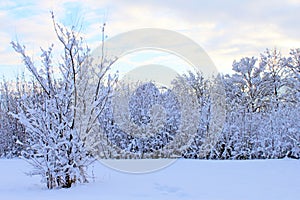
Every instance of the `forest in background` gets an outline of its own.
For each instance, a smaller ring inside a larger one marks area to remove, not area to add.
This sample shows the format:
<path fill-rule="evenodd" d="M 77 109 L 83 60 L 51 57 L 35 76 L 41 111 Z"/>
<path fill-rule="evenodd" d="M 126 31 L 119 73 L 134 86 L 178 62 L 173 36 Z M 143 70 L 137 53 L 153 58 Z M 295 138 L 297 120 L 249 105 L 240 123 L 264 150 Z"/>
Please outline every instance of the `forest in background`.
<path fill-rule="evenodd" d="M 233 74 L 219 74 L 213 80 L 205 80 L 201 73 L 195 74 L 191 72 L 180 77 L 172 83 L 177 87 L 182 87 L 184 82 L 193 89 L 201 106 L 199 110 L 194 110 L 199 116 L 199 123 L 197 131 L 188 147 L 184 144 L 178 144 L 177 150 L 182 149 L 182 152 L 168 152 L 169 157 L 173 153 L 178 157 L 209 159 L 241 159 L 282 158 L 286 157 L 299 158 L 300 154 L 300 118 L 299 114 L 300 86 L 300 49 L 292 50 L 289 57 L 284 57 L 276 48 L 263 53 L 260 58 L 247 57 L 233 63 Z M 107 146 L 120 146 L 118 153 L 116 149 L 102 149 L 109 155 L 129 152 L 136 153 L 137 157 L 141 157 L 141 153 L 148 153 L 154 150 L 163 149 L 178 132 L 180 112 L 176 98 L 170 91 L 164 92 L 165 98 L 152 101 L 160 90 L 152 83 L 144 83 L 138 87 L 139 94 L 134 94 L 131 98 L 130 105 L 123 105 L 132 107 L 128 119 L 138 125 L 147 124 L 152 117 L 150 111 L 151 106 L 158 104 L 169 107 L 168 120 L 165 125 L 171 127 L 159 130 L 156 134 L 157 138 L 138 139 L 117 128 L 118 124 L 113 124 L 114 118 L 111 109 L 111 105 L 107 103 L 103 113 L 99 117 L 98 123 L 109 140 Z M 29 82 L 19 78 L 15 83 L 1 82 L 1 132 L 0 147 L 1 157 L 11 157 L 20 156 L 28 139 L 25 126 L 16 118 L 10 114 L 24 112 L 22 104 L 29 101 L 32 107 L 41 102 L 45 95 L 35 79 Z M 221 83 L 224 87 L 226 95 L 225 109 L 226 113 L 226 119 L 217 141 L 210 144 L 206 142 L 212 113 L 210 109 L 212 104 L 210 97 L 211 88 L 215 87 L 213 81 Z M 135 131 L 129 127 L 127 131 Z M 144 132 L 150 131 L 154 131 L 150 128 Z M 126 90 L 124 85 L 122 91 Z"/>

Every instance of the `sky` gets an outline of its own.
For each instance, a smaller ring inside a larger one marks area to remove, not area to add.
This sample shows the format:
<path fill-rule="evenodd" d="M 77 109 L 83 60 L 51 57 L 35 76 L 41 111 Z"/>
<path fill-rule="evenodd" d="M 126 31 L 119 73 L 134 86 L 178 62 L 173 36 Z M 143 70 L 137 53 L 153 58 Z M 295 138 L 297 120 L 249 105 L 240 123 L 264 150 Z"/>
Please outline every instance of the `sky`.
<path fill-rule="evenodd" d="M 288 55 L 290 48 L 300 48 L 300 22 L 300 0 L 271 0 L 267 1 L 255 0 L 213 0 L 209 1 L 195 0 L 154 0 L 150 1 L 118 0 L 50 0 L 46 1 L 0 0 L 0 76 L 4 75 L 9 78 L 21 73 L 24 69 L 19 55 L 15 53 L 10 44 L 11 40 L 17 40 L 26 46 L 29 54 L 37 61 L 41 47 L 45 48 L 53 43 L 57 42 L 54 32 L 49 11 L 54 11 L 57 20 L 67 26 L 79 24 L 83 27 L 81 31 L 91 50 L 99 45 L 101 34 L 101 25 L 106 22 L 106 34 L 109 38 L 130 30 L 142 28 L 160 28 L 175 31 L 188 37 L 193 40 L 203 48 L 211 58 L 220 72 L 225 73 L 231 73 L 232 62 L 246 56 L 258 56 L 267 48 L 277 48 L 282 51 L 282 55 Z"/>

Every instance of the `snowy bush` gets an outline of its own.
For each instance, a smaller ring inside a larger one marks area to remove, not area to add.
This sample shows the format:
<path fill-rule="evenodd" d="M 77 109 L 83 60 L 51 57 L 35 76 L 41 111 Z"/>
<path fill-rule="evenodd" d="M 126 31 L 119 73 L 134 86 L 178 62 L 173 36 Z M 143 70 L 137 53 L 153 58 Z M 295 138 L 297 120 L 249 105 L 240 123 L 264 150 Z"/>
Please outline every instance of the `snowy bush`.
<path fill-rule="evenodd" d="M 35 78 L 37 85 L 28 90 L 21 98 L 18 112 L 14 113 L 15 118 L 19 120 L 24 126 L 27 135 L 26 148 L 22 155 L 34 166 L 33 174 L 41 175 L 44 181 L 49 189 L 65 187 L 70 187 L 75 183 L 79 182 L 83 183 L 88 181 L 86 170 L 92 160 L 85 142 L 90 141 L 89 134 L 93 134 L 93 128 L 96 120 L 106 102 L 112 84 L 114 80 L 111 77 L 104 88 L 105 75 L 110 65 L 108 61 L 104 60 L 94 68 L 99 69 L 99 73 L 92 77 L 91 73 L 86 73 L 93 63 L 89 49 L 83 46 L 83 42 L 74 26 L 70 30 L 56 22 L 52 12 L 52 17 L 56 34 L 58 39 L 63 47 L 62 58 L 57 66 L 53 60 L 53 45 L 46 50 L 42 49 L 41 60 L 42 68 L 38 67 L 27 54 L 24 47 L 17 42 L 12 42 L 13 49 L 21 55 L 25 65 Z M 88 83 L 90 77 L 96 79 L 93 87 Z"/>

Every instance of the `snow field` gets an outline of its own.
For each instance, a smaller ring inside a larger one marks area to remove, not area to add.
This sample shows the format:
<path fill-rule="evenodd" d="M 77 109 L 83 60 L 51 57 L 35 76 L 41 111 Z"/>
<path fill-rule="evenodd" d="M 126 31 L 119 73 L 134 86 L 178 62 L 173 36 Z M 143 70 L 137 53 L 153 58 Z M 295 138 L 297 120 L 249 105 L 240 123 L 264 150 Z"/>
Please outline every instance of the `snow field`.
<path fill-rule="evenodd" d="M 103 199 L 108 200 L 115 199 L 130 200 L 139 199 L 174 200 L 178 199 L 201 200 L 268 200 L 300 200 L 300 160 L 282 159 L 284 160 L 256 160 L 238 161 L 228 160 L 224 161 L 204 160 L 196 160 L 180 159 L 170 166 L 152 173 L 140 174 L 132 174 L 117 171 L 105 166 L 99 162 L 95 162 L 90 168 L 93 172 L 94 176 L 89 184 L 78 184 L 70 189 L 60 189 L 48 190 L 44 184 L 40 183 L 40 177 L 36 176 L 31 177 L 24 174 L 30 171 L 31 166 L 23 160 L 15 159 L 11 160 L 3 159 L 0 162 L 0 199 L 19 200 L 31 200 L 35 199 L 44 200 L 65 200 L 69 199 L 76 200 L 98 200 Z M 134 162 L 143 162 L 141 159 Z"/>

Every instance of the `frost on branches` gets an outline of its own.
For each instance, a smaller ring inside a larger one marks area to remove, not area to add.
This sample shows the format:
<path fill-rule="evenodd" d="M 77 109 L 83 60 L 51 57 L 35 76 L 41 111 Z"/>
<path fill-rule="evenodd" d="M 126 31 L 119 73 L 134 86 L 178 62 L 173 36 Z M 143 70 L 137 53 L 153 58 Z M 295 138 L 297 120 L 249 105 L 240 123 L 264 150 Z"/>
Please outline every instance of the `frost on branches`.
<path fill-rule="evenodd" d="M 259 60 L 255 58 L 243 58 L 238 62 L 233 62 L 233 74 L 224 76 L 224 82 L 226 90 L 226 103 L 227 117 L 223 132 L 219 141 L 216 147 L 217 153 L 215 156 L 220 159 L 254 159 L 277 158 L 291 157 L 292 158 L 300 158 L 300 132 L 299 99 L 297 99 L 298 89 L 299 82 L 297 68 L 297 57 L 289 58 L 282 57 L 279 51 L 275 49 L 271 50 L 267 49 L 261 56 Z M 296 50 L 292 50 L 293 55 Z"/>
<path fill-rule="evenodd" d="M 84 136 L 92 133 L 93 128 L 92 126 L 101 112 L 103 106 L 106 102 L 109 93 L 113 78 L 104 86 L 105 75 L 110 65 L 106 60 L 102 59 L 101 63 L 94 68 L 100 68 L 99 73 L 92 77 L 96 80 L 95 87 L 87 87 L 89 77 L 93 74 L 85 72 L 93 65 L 93 61 L 90 56 L 90 50 L 86 47 L 73 26 L 70 30 L 56 22 L 52 12 L 52 17 L 55 30 L 58 39 L 63 47 L 63 53 L 58 65 L 56 65 L 57 60 L 53 59 L 53 45 L 46 50 L 42 49 L 41 59 L 42 67 L 38 67 L 27 54 L 24 47 L 17 42 L 12 42 L 13 49 L 21 55 L 25 65 L 35 78 L 37 84 L 23 95 L 19 105 L 20 111 L 14 115 L 25 127 L 27 138 L 26 148 L 23 152 L 23 156 L 34 166 L 33 174 L 41 175 L 44 181 L 49 189 L 63 187 L 68 188 L 78 182 L 84 183 L 88 181 L 88 177 L 86 173 L 87 168 L 92 160 L 89 153 L 82 140 L 82 131 Z M 87 124 L 84 126 L 78 121 L 83 121 Z M 84 97 L 90 95 L 88 99 Z"/>
<path fill-rule="evenodd" d="M 102 116 L 101 125 L 105 135 L 111 143 L 110 146 L 114 146 L 114 154 L 103 155 L 102 157 L 109 158 L 114 158 L 118 157 L 125 158 L 153 158 L 168 157 L 165 153 L 164 149 L 173 139 L 177 133 L 179 128 L 180 112 L 180 106 L 177 99 L 171 90 L 163 89 L 158 87 L 151 82 L 140 84 L 137 83 L 134 91 L 132 92 L 126 84 L 120 83 L 118 90 L 114 90 L 114 96 L 110 100 L 105 112 Z"/>
<path fill-rule="evenodd" d="M 18 79 L 16 83 L 4 81 L 0 85 L 0 157 L 10 158 L 20 156 L 22 149 L 23 144 L 26 136 L 24 132 L 24 128 L 21 123 L 10 115 L 10 111 L 15 113 L 18 112 L 18 97 L 21 92 L 19 89 L 15 91 L 13 88 L 19 88 L 20 83 Z"/>
<path fill-rule="evenodd" d="M 173 89 L 169 89 L 163 86 L 158 86 L 155 82 L 131 83 L 131 84 L 120 82 L 117 89 L 114 92 L 113 98 L 109 102 L 101 118 L 101 125 L 104 135 L 107 139 L 107 144 L 100 157 L 105 158 L 159 158 L 168 158 L 181 157 L 181 153 L 189 144 L 190 135 L 193 135 L 195 128 L 194 123 L 191 123 L 191 118 L 197 119 L 197 112 L 192 112 L 197 109 L 193 96 L 193 91 L 182 84 L 172 84 Z"/>

